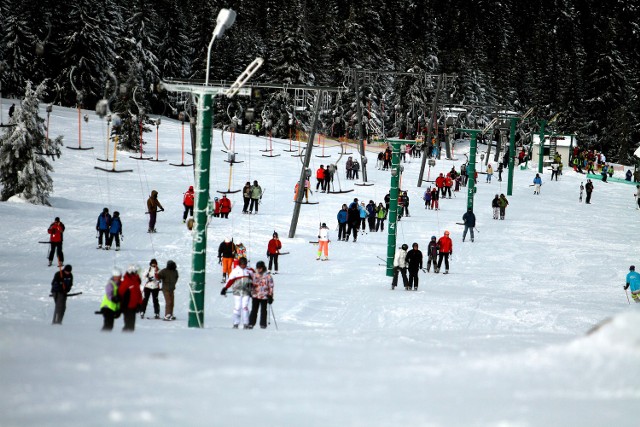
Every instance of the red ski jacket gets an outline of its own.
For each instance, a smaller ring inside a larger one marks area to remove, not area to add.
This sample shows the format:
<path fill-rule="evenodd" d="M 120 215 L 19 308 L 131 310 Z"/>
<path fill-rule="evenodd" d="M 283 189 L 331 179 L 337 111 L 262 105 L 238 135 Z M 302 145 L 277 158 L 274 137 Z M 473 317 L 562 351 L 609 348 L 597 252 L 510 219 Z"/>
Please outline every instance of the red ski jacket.
<path fill-rule="evenodd" d="M 121 302 L 124 296 L 127 291 L 129 292 L 129 299 L 127 307 L 130 309 L 134 309 L 138 307 L 143 301 L 141 290 L 140 291 L 141 280 L 138 274 L 134 273 L 126 273 L 123 277 L 118 288 L 118 292 Z"/>
<path fill-rule="evenodd" d="M 63 239 L 63 235 L 62 235 L 65 229 L 65 226 L 60 222 L 57 223 L 55 222 L 50 225 L 48 232 L 50 235 L 50 242 L 56 242 L 54 243 L 61 242 Z"/>
<path fill-rule="evenodd" d="M 438 188 L 442 188 L 444 186 L 445 178 L 442 176 L 438 176 L 440 177 L 436 178 L 435 183 Z"/>
<path fill-rule="evenodd" d="M 183 204 L 188 207 L 193 207 L 194 205 L 194 191 L 192 190 L 188 190 L 185 194 L 184 192 Z"/>
<path fill-rule="evenodd" d="M 220 204 L 220 212 L 223 213 L 227 213 L 231 212 L 231 203 L 229 199 L 227 198 L 223 198 L 219 200 Z"/>
<path fill-rule="evenodd" d="M 268 247 L 267 252 L 270 254 L 275 254 L 279 253 L 280 248 L 281 250 L 282 245 L 279 239 L 271 239 L 268 243 Z"/>
<path fill-rule="evenodd" d="M 452 240 L 447 236 L 443 236 L 438 240 L 438 244 L 440 249 L 440 253 L 451 253 L 452 251 Z"/>

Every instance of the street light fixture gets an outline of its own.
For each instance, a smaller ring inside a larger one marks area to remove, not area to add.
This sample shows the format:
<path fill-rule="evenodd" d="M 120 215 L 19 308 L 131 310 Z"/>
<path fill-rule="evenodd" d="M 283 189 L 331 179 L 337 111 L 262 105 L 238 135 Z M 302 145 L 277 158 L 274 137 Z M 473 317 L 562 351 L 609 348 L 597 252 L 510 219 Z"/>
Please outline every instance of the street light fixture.
<path fill-rule="evenodd" d="M 209 81 L 210 64 L 211 52 L 214 41 L 217 37 L 222 36 L 225 30 L 232 26 L 235 21 L 236 16 L 236 12 L 231 9 L 222 8 L 220 11 L 217 18 L 217 23 L 215 28 L 210 42 L 208 46 L 207 61 L 206 77 L 205 81 L 205 85 L 208 85 Z"/>

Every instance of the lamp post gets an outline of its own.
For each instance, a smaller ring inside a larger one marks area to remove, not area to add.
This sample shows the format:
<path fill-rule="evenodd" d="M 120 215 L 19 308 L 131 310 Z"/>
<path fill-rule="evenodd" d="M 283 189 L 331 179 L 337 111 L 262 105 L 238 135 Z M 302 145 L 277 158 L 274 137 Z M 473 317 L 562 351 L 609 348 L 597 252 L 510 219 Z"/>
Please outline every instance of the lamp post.
<path fill-rule="evenodd" d="M 235 21 L 236 17 L 236 12 L 231 9 L 221 9 L 218 15 L 216 22 L 216 26 L 213 32 L 212 37 L 208 46 L 207 57 L 206 74 L 205 85 L 209 85 L 209 78 L 210 66 L 211 52 L 214 41 L 217 37 L 222 36 L 225 30 L 232 26 Z"/>

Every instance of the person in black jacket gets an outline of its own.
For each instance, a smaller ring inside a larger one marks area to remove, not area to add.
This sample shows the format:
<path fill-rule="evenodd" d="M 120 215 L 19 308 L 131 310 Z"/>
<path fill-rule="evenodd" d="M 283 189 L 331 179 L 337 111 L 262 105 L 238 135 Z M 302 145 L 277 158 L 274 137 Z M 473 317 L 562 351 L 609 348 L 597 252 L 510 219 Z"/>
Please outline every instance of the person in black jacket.
<path fill-rule="evenodd" d="M 54 275 L 51 285 L 51 293 L 54 299 L 55 305 L 52 324 L 61 324 L 66 310 L 66 303 L 67 295 L 72 287 L 73 285 L 72 265 L 67 265 Z"/>
<path fill-rule="evenodd" d="M 352 203 L 347 212 L 347 224 L 348 226 L 345 241 L 348 241 L 351 234 L 353 231 L 353 242 L 357 241 L 358 228 L 360 224 L 360 214 L 357 203 Z"/>
<path fill-rule="evenodd" d="M 462 217 L 465 227 L 463 234 L 463 238 L 462 241 L 464 242 L 468 231 L 470 231 L 471 238 L 471 242 L 474 242 L 474 229 L 476 222 L 476 218 L 471 208 L 470 207 Z"/>
<path fill-rule="evenodd" d="M 418 290 L 418 275 L 419 271 L 423 268 L 423 256 L 422 252 L 418 248 L 418 243 L 412 243 L 412 250 L 408 251 L 406 257 L 406 261 L 408 265 L 409 276 L 408 287 L 410 290 L 413 286 L 413 290 Z"/>
<path fill-rule="evenodd" d="M 434 267 L 434 272 L 436 272 L 437 268 L 436 264 L 438 255 L 439 247 L 436 236 L 432 236 L 429 244 L 428 245 L 427 253 L 428 259 L 426 268 L 429 273 L 432 262 Z"/>

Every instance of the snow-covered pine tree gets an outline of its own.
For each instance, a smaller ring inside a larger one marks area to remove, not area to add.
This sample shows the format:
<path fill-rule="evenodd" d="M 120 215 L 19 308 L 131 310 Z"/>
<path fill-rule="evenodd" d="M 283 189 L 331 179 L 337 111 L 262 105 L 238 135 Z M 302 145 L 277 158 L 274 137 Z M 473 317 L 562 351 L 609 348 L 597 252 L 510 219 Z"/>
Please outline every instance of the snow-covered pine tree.
<path fill-rule="evenodd" d="M 45 82 L 34 88 L 28 80 L 25 87 L 25 96 L 20 106 L 15 112 L 9 123 L 10 127 L 6 128 L 0 138 L 0 181 L 2 185 L 0 196 L 4 202 L 16 194 L 30 203 L 36 204 L 49 205 L 48 197 L 53 189 L 53 181 L 49 173 L 54 170 L 48 161 L 48 155 L 60 157 L 60 148 L 62 144 L 62 136 L 46 141 L 44 119 L 39 116 L 39 103 L 45 91 Z"/>
<path fill-rule="evenodd" d="M 31 75 L 31 63 L 34 57 L 34 52 L 35 38 L 31 29 L 30 23 L 25 15 L 25 5 L 21 2 L 9 4 L 9 2 L 1 2 L 0 7 L 0 43 L 3 47 L 3 55 L 6 68 L 4 72 L 3 81 L 5 84 L 3 88 L 4 95 L 18 95 L 24 93 L 24 89 L 25 79 Z"/>
<path fill-rule="evenodd" d="M 146 124 L 149 122 L 150 106 L 148 100 L 148 93 L 146 89 L 142 84 L 143 79 L 140 74 L 141 70 L 137 63 L 129 62 L 128 74 L 121 81 L 120 89 L 113 106 L 115 114 L 116 112 L 121 120 L 121 126 L 113 131 L 119 136 L 119 146 L 124 149 L 132 151 L 140 151 L 140 122 L 142 121 L 143 133 L 152 131 Z"/>

